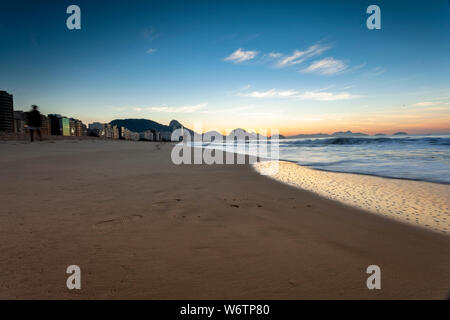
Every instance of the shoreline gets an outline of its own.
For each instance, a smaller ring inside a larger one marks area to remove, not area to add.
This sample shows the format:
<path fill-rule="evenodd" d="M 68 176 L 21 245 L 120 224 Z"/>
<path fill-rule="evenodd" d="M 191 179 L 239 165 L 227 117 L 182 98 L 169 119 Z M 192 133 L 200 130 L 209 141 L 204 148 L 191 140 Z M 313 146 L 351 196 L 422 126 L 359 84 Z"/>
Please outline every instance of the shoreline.
<path fill-rule="evenodd" d="M 0 215 L 0 298 L 7 299 L 362 299 L 444 299 L 450 290 L 450 238 L 446 235 L 432 232 L 364 211 L 279 182 L 260 175 L 249 165 L 174 165 L 169 158 L 173 144 L 90 140 L 45 142 L 32 144 L 0 144 L 0 200 L 3 204 Z M 80 265 L 82 276 L 82 291 L 69 291 L 65 286 L 67 265 Z M 366 286 L 366 267 L 378 264 L 382 271 L 382 290 L 368 290 Z"/>

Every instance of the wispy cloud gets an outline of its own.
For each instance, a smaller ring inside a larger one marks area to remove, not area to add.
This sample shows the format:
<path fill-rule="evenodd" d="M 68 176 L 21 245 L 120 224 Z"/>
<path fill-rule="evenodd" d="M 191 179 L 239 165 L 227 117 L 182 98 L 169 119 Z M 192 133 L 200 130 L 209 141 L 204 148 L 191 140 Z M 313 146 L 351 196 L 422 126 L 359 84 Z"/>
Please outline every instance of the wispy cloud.
<path fill-rule="evenodd" d="M 207 113 L 213 114 L 222 113 L 237 114 L 242 115 L 243 113 L 243 111 L 247 111 L 252 109 L 256 109 L 259 107 L 255 105 L 241 105 L 243 106 L 231 107 L 226 107 L 228 108 L 209 110 Z"/>
<path fill-rule="evenodd" d="M 247 93 L 241 94 L 242 96 L 254 98 L 265 98 L 282 97 L 286 97 L 293 96 L 299 93 L 298 91 L 290 90 L 284 90 L 282 91 L 274 89 L 270 89 L 272 90 L 262 91 L 255 91 Z"/>
<path fill-rule="evenodd" d="M 151 41 L 155 40 L 160 37 L 160 35 L 156 30 L 154 27 L 147 27 L 146 29 L 145 27 L 142 33 L 142 36 L 147 40 L 151 42 Z"/>
<path fill-rule="evenodd" d="M 313 57 L 319 56 L 332 47 L 321 43 L 315 43 L 307 48 L 306 50 L 294 50 L 292 54 L 286 55 L 276 51 L 263 54 L 259 60 L 260 63 L 274 63 L 274 66 L 280 68 L 298 65 L 306 62 Z M 366 64 L 363 64 L 350 68 L 341 60 L 336 59 L 332 57 L 328 57 L 323 59 L 315 61 L 301 71 L 305 73 L 316 73 L 324 75 L 330 75 L 339 73 L 344 71 L 349 72 L 357 70 L 363 67 Z M 224 61 L 231 61 L 235 63 L 239 63 L 251 60 L 258 56 L 259 52 L 247 50 L 240 48 L 225 58 Z M 385 69 L 381 68 L 376 68 L 371 72 L 379 74 L 385 72 Z"/>
<path fill-rule="evenodd" d="M 254 58 L 258 55 L 258 51 L 249 51 L 251 50 L 246 51 L 241 48 L 238 49 L 230 55 L 223 60 L 226 61 L 231 61 L 237 63 L 239 63 L 250 60 Z"/>
<path fill-rule="evenodd" d="M 439 103 L 435 102 L 426 101 L 424 102 L 419 102 L 414 104 L 413 106 L 422 107 L 431 106 Z"/>
<path fill-rule="evenodd" d="M 152 54 L 156 52 L 158 50 L 155 48 L 151 48 L 147 50 L 146 53 L 148 54 Z"/>
<path fill-rule="evenodd" d="M 280 53 L 276 52 L 272 52 L 267 55 L 271 58 L 276 58 L 274 59 L 279 58 L 283 55 Z"/>
<path fill-rule="evenodd" d="M 277 95 L 277 93 L 274 88 L 270 90 L 266 91 L 255 91 L 241 94 L 242 96 L 256 98 L 264 98 L 273 97 Z"/>
<path fill-rule="evenodd" d="M 280 67 L 284 67 L 286 66 L 299 64 L 312 57 L 317 56 L 321 54 L 327 50 L 331 48 L 328 46 L 322 45 L 317 43 L 311 46 L 307 49 L 303 51 L 295 50 L 292 55 L 288 56 L 284 56 L 278 61 L 277 66 Z"/>
<path fill-rule="evenodd" d="M 292 90 L 282 90 L 284 91 L 279 91 L 278 94 L 280 97 L 292 97 L 297 95 L 298 93 L 298 91 Z"/>
<path fill-rule="evenodd" d="M 378 66 L 370 70 L 365 73 L 366 76 L 378 76 L 386 72 L 387 70 L 386 68 Z"/>
<path fill-rule="evenodd" d="M 359 95 L 355 95 L 347 92 L 341 92 L 337 93 L 329 92 L 307 91 L 298 96 L 298 98 L 306 100 L 330 101 L 342 100 L 346 100 L 358 98 L 360 97 Z"/>
<path fill-rule="evenodd" d="M 300 57 L 304 56 L 303 55 L 303 52 L 296 50 L 295 50 L 293 54 L 289 56 L 283 58 L 279 61 L 277 65 L 281 67 L 283 66 L 292 65 L 298 64 L 304 61 L 304 59 Z"/>
<path fill-rule="evenodd" d="M 320 90 L 316 91 L 305 91 L 303 92 L 295 90 L 283 90 L 271 89 L 266 91 L 255 91 L 247 93 L 241 94 L 242 96 L 261 99 L 266 98 L 291 98 L 303 100 L 329 101 L 344 100 L 358 98 L 361 96 L 345 92 L 328 92 Z"/>
<path fill-rule="evenodd" d="M 347 66 L 343 61 L 335 59 L 332 57 L 329 57 L 313 62 L 310 66 L 304 69 L 303 68 L 303 72 L 310 73 L 318 73 L 324 75 L 332 75 L 343 71 L 348 68 L 347 67 Z"/>
<path fill-rule="evenodd" d="M 450 111 L 450 107 L 442 106 L 437 106 L 435 107 L 430 107 L 423 111 Z"/>
<path fill-rule="evenodd" d="M 139 107 L 133 108 L 135 111 L 140 112 L 146 112 L 144 111 L 171 113 L 192 113 L 200 110 L 205 108 L 207 106 L 206 102 L 201 104 L 192 105 L 178 106 L 170 106 L 164 105 L 160 106 L 144 107 L 143 108 Z"/>

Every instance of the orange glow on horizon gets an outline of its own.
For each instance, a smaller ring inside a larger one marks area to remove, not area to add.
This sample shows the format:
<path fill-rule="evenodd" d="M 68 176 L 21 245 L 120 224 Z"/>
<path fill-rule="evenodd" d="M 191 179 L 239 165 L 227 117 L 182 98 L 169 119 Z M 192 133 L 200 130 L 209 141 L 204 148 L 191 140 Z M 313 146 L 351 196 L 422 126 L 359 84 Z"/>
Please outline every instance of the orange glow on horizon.
<path fill-rule="evenodd" d="M 388 123 L 385 125 L 367 125 L 356 123 L 344 122 L 346 123 L 328 123 L 326 126 L 324 123 L 304 124 L 302 129 L 300 126 L 282 127 L 272 126 L 266 129 L 242 126 L 237 126 L 233 129 L 227 128 L 220 128 L 207 127 L 202 129 L 203 133 L 205 132 L 214 130 L 219 132 L 224 135 L 228 132 L 234 129 L 241 128 L 249 132 L 260 132 L 266 130 L 269 136 L 271 129 L 278 129 L 280 135 L 287 136 L 292 136 L 300 134 L 316 134 L 320 133 L 327 134 L 331 134 L 335 132 L 344 131 L 360 132 L 365 134 L 374 135 L 379 133 L 388 134 L 392 134 L 398 132 L 406 132 L 410 134 L 422 134 L 445 133 L 450 133 L 450 126 L 447 124 L 450 123 L 450 119 L 444 119 L 436 123 L 399 124 Z"/>

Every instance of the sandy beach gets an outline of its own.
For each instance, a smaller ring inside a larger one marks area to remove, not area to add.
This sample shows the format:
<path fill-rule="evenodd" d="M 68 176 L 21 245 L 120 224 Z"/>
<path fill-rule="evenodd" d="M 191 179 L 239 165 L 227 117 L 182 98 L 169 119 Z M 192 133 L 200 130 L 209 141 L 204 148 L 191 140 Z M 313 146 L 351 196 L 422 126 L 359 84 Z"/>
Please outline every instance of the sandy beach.
<path fill-rule="evenodd" d="M 432 231 L 380 215 L 334 200 L 342 200 L 311 192 L 307 187 L 298 188 L 261 175 L 249 165 L 175 165 L 169 160 L 173 144 L 75 139 L 34 143 L 0 141 L 0 299 L 445 299 L 450 291 L 450 237 L 444 233 L 444 214 L 449 205 L 447 198 L 434 194 L 439 203 L 432 210 L 422 199 L 414 212 L 409 202 L 402 217 L 414 218 L 425 209 L 436 214 L 426 221 L 440 230 Z M 66 287 L 66 267 L 77 264 L 81 269 L 82 289 L 70 291 Z M 368 290 L 366 286 L 366 267 L 377 264 L 381 269 L 382 290 Z M 372 190 L 364 187 L 365 176 L 344 174 L 339 179 L 358 186 L 359 190 Z M 416 192 L 418 187 L 411 181 L 405 181 L 397 188 Z M 317 184 L 324 183 L 314 170 L 302 172 Z M 392 206 L 393 215 L 398 207 Z"/>

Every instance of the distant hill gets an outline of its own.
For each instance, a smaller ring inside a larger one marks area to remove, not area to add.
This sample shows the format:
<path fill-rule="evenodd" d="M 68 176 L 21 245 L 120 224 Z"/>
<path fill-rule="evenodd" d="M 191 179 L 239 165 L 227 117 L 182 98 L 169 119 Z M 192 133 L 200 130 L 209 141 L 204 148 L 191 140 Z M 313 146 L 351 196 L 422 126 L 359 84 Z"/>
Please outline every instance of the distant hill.
<path fill-rule="evenodd" d="M 171 133 L 177 129 L 182 128 L 190 133 L 192 138 L 197 134 L 192 130 L 183 126 L 181 123 L 176 120 L 172 120 L 168 125 L 164 125 L 154 121 L 146 119 L 117 119 L 110 122 L 111 125 L 121 126 L 126 128 L 134 132 L 141 133 L 148 130 L 155 130 L 161 132 L 169 132 Z M 256 139 L 257 135 L 254 133 L 250 133 L 243 129 L 238 128 L 232 131 L 230 134 L 235 134 L 239 137 L 246 136 L 250 137 L 250 139 Z M 215 136 L 222 136 L 219 132 L 215 132 Z M 197 136 L 196 139 L 201 139 L 201 136 Z"/>
<path fill-rule="evenodd" d="M 171 121 L 168 126 L 159 123 L 151 120 L 145 119 L 117 119 L 110 122 L 111 125 L 114 125 L 124 127 L 134 132 L 140 133 L 144 132 L 148 130 L 154 130 L 160 132 L 167 132 L 171 133 L 177 129 L 184 127 L 184 129 L 192 135 L 195 133 L 190 129 L 185 127 L 179 122 L 176 120 Z"/>
<path fill-rule="evenodd" d="M 404 132 L 397 132 L 392 135 L 408 135 L 408 133 Z"/>
<path fill-rule="evenodd" d="M 134 132 L 141 133 L 148 130 L 152 129 L 161 132 L 172 132 L 170 127 L 151 120 L 145 119 L 118 119 L 110 122 L 111 125 L 114 125 L 124 127 Z"/>
<path fill-rule="evenodd" d="M 191 134 L 192 138 L 196 133 L 192 130 L 183 126 L 181 123 L 176 120 L 172 120 L 167 126 L 154 121 L 146 119 L 117 119 L 110 122 L 111 125 L 122 126 L 134 132 L 141 133 L 148 130 L 153 130 L 161 132 L 167 132 L 171 133 L 175 130 L 183 127 L 187 131 Z M 331 135 L 322 133 L 312 134 L 300 134 L 286 137 L 281 135 L 279 137 L 280 139 L 291 138 L 309 138 L 332 137 L 353 137 L 368 136 L 367 134 L 349 131 L 344 132 L 336 132 Z M 244 129 L 238 128 L 230 132 L 230 135 L 244 136 L 248 137 L 252 140 L 257 139 L 257 134 L 248 132 Z M 398 132 L 393 135 L 405 135 L 408 133 L 402 132 Z M 220 132 L 214 132 L 214 136 L 221 136 Z M 376 135 L 382 135 L 381 133 Z"/>
<path fill-rule="evenodd" d="M 203 136 L 204 141 L 210 142 L 213 141 L 223 141 L 223 136 L 220 132 L 213 130 L 214 131 L 209 131 L 204 133 Z M 217 140 L 218 139 L 220 140 Z"/>
<path fill-rule="evenodd" d="M 353 133 L 352 131 L 348 131 L 342 132 L 336 132 L 330 135 L 330 134 L 319 133 L 313 134 L 300 134 L 292 136 L 288 136 L 287 138 L 315 138 L 334 137 L 356 137 L 369 136 L 368 134 L 362 133 L 356 132 L 358 133 Z"/>
<path fill-rule="evenodd" d="M 187 128 L 181 124 L 181 123 L 176 120 L 172 120 L 169 124 L 170 133 L 176 130 L 176 129 L 185 128 L 183 129 L 189 132 L 191 136 L 194 136 L 196 133 L 192 130 L 188 128 Z"/>
<path fill-rule="evenodd" d="M 314 138 L 329 137 L 330 135 L 322 133 L 318 133 L 316 134 L 300 134 L 292 136 L 288 136 L 287 138 Z"/>
<path fill-rule="evenodd" d="M 332 134 L 332 136 L 337 137 L 349 137 L 368 136 L 368 134 L 360 133 L 354 133 L 351 131 L 347 131 L 345 132 L 336 132 Z"/>
<path fill-rule="evenodd" d="M 241 137 L 247 137 L 251 140 L 255 140 L 259 137 L 258 136 L 256 133 L 252 133 L 247 131 L 246 130 L 241 128 L 237 128 L 237 129 L 232 130 L 227 137 L 229 138 L 232 137 L 237 137 L 238 139 Z"/>

